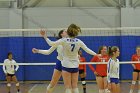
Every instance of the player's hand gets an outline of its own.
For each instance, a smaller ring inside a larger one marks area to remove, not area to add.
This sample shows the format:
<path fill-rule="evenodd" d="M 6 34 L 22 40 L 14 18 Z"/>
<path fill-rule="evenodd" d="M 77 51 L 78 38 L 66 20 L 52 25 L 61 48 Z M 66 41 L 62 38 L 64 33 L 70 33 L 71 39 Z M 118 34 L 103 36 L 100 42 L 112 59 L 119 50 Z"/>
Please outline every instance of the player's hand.
<path fill-rule="evenodd" d="M 94 72 L 94 73 L 97 77 L 99 74 L 95 71 Z"/>
<path fill-rule="evenodd" d="M 41 29 L 40 34 L 42 37 L 47 37 L 46 34 L 45 30 L 46 32 L 46 30 Z"/>
<path fill-rule="evenodd" d="M 38 53 L 40 51 L 38 49 L 34 48 L 32 50 L 33 53 Z"/>
<path fill-rule="evenodd" d="M 134 71 L 136 69 L 135 64 L 132 64 Z"/>
<path fill-rule="evenodd" d="M 98 58 L 99 57 L 103 56 L 101 54 L 97 54 Z"/>
<path fill-rule="evenodd" d="M 101 54 L 98 54 L 96 55 L 99 59 L 103 56 Z"/>

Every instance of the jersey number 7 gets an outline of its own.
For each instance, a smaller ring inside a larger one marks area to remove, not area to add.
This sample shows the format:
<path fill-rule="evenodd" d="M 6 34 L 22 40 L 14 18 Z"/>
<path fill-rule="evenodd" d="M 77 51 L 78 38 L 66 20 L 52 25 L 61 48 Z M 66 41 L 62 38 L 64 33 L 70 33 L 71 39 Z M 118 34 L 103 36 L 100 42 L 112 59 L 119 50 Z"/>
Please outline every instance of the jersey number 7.
<path fill-rule="evenodd" d="M 71 52 L 73 52 L 75 47 L 75 44 L 71 44 Z"/>

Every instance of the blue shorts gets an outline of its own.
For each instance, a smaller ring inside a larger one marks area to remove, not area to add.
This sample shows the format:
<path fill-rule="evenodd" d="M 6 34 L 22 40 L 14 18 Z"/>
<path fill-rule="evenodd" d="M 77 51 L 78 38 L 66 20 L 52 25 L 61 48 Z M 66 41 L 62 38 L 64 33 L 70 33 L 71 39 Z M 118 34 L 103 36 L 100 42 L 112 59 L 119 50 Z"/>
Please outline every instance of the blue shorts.
<path fill-rule="evenodd" d="M 70 68 L 62 67 L 62 70 L 65 71 L 72 73 L 76 73 L 80 70 L 77 68 Z"/>
<path fill-rule="evenodd" d="M 61 61 L 60 61 L 56 62 L 55 70 L 56 69 L 60 71 L 62 71 L 62 66 Z"/>
<path fill-rule="evenodd" d="M 110 82 L 113 83 L 118 84 L 120 82 L 118 78 L 110 78 Z"/>

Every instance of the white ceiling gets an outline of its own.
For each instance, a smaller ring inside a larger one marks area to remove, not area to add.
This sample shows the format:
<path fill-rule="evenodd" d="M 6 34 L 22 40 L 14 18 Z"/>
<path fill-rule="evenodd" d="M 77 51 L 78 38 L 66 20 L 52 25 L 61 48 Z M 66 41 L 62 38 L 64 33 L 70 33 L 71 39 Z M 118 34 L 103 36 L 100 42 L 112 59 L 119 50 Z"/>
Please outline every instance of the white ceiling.
<path fill-rule="evenodd" d="M 125 6 L 125 1 L 127 0 L 18 0 L 21 1 L 24 3 L 23 6 L 34 7 L 72 7 L 70 6 L 77 7 L 112 7 Z M 8 7 L 11 5 L 9 4 L 13 4 L 10 2 L 14 2 L 17 0 L 0 0 L 0 7 Z M 135 7 L 136 7 L 140 6 L 140 0 L 129 0 L 131 1 L 131 5 Z"/>
<path fill-rule="evenodd" d="M 78 7 L 109 7 L 118 6 L 119 0 L 30 0 L 30 2 L 34 2 L 37 1 L 35 6 L 40 7 L 47 7 L 45 6 L 50 7 L 62 7 L 71 6 L 71 2 L 72 4 L 72 6 L 76 7 L 80 6 Z"/>

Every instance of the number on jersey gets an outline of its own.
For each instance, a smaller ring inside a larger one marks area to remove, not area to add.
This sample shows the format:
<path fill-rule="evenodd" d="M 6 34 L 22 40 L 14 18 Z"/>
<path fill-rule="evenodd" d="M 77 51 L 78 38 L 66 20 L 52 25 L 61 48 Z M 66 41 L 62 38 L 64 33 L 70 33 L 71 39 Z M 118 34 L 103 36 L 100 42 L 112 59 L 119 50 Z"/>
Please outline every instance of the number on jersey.
<path fill-rule="evenodd" d="M 73 52 L 75 47 L 75 44 L 71 44 L 71 52 Z"/>

